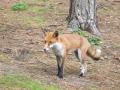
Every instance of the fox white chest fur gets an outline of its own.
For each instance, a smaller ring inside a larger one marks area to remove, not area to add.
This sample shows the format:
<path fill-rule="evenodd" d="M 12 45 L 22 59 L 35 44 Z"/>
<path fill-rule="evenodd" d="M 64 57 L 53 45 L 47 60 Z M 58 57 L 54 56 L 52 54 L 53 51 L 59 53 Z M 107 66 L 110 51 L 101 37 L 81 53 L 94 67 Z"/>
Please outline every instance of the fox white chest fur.
<path fill-rule="evenodd" d="M 51 43 L 50 48 L 54 49 L 53 50 L 55 55 L 62 56 L 64 55 L 64 47 L 62 43 L 57 42 L 52 44 Z"/>

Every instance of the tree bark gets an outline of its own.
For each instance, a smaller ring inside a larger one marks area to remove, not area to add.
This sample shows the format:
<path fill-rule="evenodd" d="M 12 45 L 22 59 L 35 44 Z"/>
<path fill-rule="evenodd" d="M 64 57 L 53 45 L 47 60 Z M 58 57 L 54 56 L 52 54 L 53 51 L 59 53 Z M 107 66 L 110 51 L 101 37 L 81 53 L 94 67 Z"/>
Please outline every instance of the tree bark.
<path fill-rule="evenodd" d="M 96 0 L 70 0 L 69 16 L 68 17 L 68 28 L 72 31 L 74 31 L 78 29 L 79 28 L 83 30 L 86 30 L 96 35 L 100 35 L 100 33 L 97 26 L 96 15 Z"/>

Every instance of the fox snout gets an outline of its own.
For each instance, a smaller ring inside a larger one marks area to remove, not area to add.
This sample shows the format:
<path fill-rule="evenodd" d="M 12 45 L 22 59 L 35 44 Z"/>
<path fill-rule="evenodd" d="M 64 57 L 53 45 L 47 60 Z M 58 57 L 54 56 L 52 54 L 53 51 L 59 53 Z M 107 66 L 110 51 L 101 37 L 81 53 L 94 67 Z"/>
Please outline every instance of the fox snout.
<path fill-rule="evenodd" d="M 47 43 L 45 44 L 43 49 L 45 53 L 47 53 L 49 49 L 49 45 Z"/>
<path fill-rule="evenodd" d="M 48 45 L 47 43 L 44 47 L 44 52 L 48 52 L 51 48 L 53 48 L 55 44 L 53 44 L 55 43 L 51 44 Z"/>
<path fill-rule="evenodd" d="M 46 54 L 49 50 L 49 48 L 44 47 L 44 49 L 43 49 Z"/>

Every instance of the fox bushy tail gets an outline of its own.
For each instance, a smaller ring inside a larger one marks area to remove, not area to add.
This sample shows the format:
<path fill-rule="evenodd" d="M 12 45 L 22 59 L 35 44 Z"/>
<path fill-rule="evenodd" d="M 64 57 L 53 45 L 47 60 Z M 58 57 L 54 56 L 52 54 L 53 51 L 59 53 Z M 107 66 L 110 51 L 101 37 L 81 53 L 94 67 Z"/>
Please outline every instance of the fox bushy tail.
<path fill-rule="evenodd" d="M 89 56 L 95 60 L 99 59 L 101 55 L 101 49 L 97 48 L 93 46 L 90 46 L 88 49 L 87 53 L 88 55 Z"/>

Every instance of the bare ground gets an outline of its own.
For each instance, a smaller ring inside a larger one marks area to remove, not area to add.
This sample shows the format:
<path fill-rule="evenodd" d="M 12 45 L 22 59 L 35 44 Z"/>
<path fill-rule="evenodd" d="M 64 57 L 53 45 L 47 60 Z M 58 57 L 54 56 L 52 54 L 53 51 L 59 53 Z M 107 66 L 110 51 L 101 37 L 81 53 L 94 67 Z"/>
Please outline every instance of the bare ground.
<path fill-rule="evenodd" d="M 42 51 L 43 45 L 42 39 L 43 40 L 42 34 L 41 27 L 49 29 L 55 31 L 53 30 L 58 30 L 61 32 L 66 32 L 67 28 L 67 24 L 66 19 L 68 12 L 69 5 L 68 1 L 56 0 L 50 0 L 47 3 L 54 5 L 54 9 L 52 11 L 48 11 L 43 13 L 31 12 L 32 11 L 13 12 L 10 8 L 12 4 L 18 1 L 19 0 L 1 0 L 0 3 L 0 74 L 5 74 L 9 73 L 14 74 L 24 74 L 28 75 L 32 78 L 44 83 L 51 84 L 57 84 L 63 90 L 120 90 L 120 4 L 119 0 L 98 0 L 99 7 L 98 10 L 98 19 L 102 42 L 101 46 L 103 52 L 101 60 L 97 61 L 89 60 L 88 63 L 88 72 L 86 76 L 81 78 L 78 76 L 79 74 L 80 63 L 71 55 L 69 56 L 67 61 L 65 63 L 65 68 L 64 79 L 60 79 L 56 77 L 56 61 L 54 55 L 51 53 L 49 57 L 46 57 Z M 29 21 L 29 19 L 30 19 L 37 16 L 44 16 L 46 19 L 45 25 L 40 23 L 40 26 L 37 22 Z M 46 6 L 46 2 L 34 2 L 33 0 L 29 0 L 29 5 L 33 6 Z M 25 22 L 28 20 L 29 22 Z M 27 19 L 25 18 L 30 17 Z"/>

